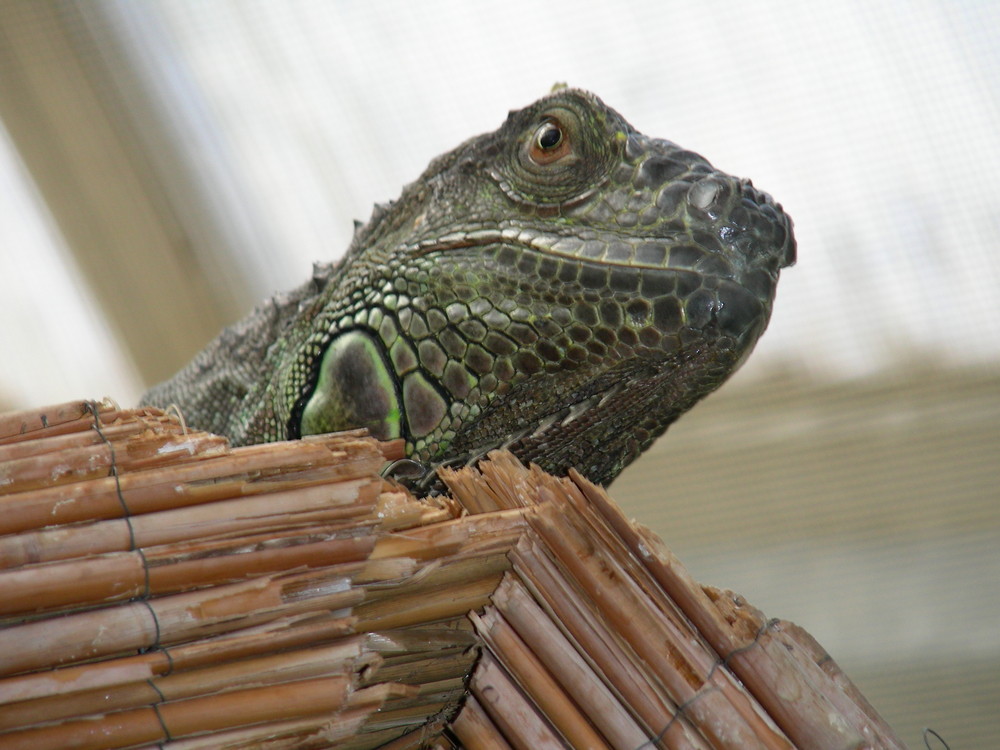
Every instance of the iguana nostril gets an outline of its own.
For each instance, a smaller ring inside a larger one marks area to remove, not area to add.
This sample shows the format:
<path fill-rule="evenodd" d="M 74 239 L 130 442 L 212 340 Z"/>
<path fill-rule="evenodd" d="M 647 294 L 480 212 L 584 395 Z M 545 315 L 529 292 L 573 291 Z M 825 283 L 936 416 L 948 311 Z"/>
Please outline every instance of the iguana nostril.
<path fill-rule="evenodd" d="M 690 189 L 688 193 L 688 199 L 692 206 L 701 210 L 706 211 L 714 204 L 722 189 L 722 185 L 716 180 L 712 178 L 707 178 L 695 183 Z"/>

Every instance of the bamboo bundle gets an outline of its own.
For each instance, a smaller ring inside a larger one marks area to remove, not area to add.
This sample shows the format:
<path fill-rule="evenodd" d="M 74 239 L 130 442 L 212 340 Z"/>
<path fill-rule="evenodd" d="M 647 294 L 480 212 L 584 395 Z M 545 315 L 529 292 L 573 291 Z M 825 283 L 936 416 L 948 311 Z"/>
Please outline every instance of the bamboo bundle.
<path fill-rule="evenodd" d="M 733 593 L 698 585 L 658 538 L 625 518 L 603 490 L 574 473 L 566 480 L 522 468 L 510 455 L 497 455 L 480 466 L 482 474 L 445 472 L 444 479 L 462 505 L 476 505 L 482 512 L 520 505 L 527 496 L 537 503 L 526 516 L 529 528 L 509 554 L 512 565 L 483 613 L 469 615 L 488 652 L 469 681 L 472 697 L 452 725 L 457 737 L 466 747 L 547 747 L 628 748 L 901 748 L 905 746 L 810 635 L 791 623 L 768 619 Z"/>
<path fill-rule="evenodd" d="M 0 748 L 195 747 L 375 747 L 428 724 L 437 713 L 458 705 L 477 650 L 467 610 L 484 606 L 507 564 L 503 555 L 521 530 L 521 517 L 509 518 L 501 531 L 476 537 L 474 552 L 451 523 L 462 510 L 449 500 L 421 502 L 378 477 L 384 462 L 401 457 L 400 443 L 381 444 L 357 432 L 233 450 L 222 437 L 185 431 L 179 421 L 156 410 L 122 411 L 109 404 L 79 402 L 0 419 Z"/>
<path fill-rule="evenodd" d="M 807 634 L 788 623 L 769 621 L 735 595 L 698 586 L 657 538 L 627 520 L 604 492 L 577 475 L 559 480 L 501 453 L 474 469 L 441 472 L 451 495 L 419 500 L 377 474 L 385 462 L 401 457 L 400 443 L 380 443 L 357 432 L 234 449 L 219 437 L 184 430 L 179 420 L 156 410 L 122 411 L 110 404 L 76 403 L 0 417 L 0 747 L 7 748 L 493 748 L 680 748 L 903 747 L 859 693 Z"/>

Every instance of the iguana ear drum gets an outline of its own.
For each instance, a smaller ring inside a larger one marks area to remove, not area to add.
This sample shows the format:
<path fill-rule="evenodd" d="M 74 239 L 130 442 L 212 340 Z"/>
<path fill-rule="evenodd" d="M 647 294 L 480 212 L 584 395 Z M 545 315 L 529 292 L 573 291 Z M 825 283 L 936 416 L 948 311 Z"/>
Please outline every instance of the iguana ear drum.
<path fill-rule="evenodd" d="M 383 440 L 401 437 L 401 404 L 394 377 L 387 361 L 380 341 L 362 330 L 350 330 L 336 337 L 329 345 L 323 356 L 316 385 L 302 413 L 301 435 L 319 434 L 363 426 L 375 437 Z"/>
<path fill-rule="evenodd" d="M 408 345 L 400 338 L 401 346 L 392 348 L 387 354 L 382 340 L 372 332 L 362 329 L 353 329 L 336 336 L 326 349 L 319 368 L 317 383 L 302 412 L 300 435 L 319 434 L 364 426 L 374 437 L 385 440 L 401 437 L 420 438 L 429 434 L 440 426 L 447 413 L 447 401 L 417 366 L 417 361 Z M 444 382 L 449 383 L 460 379 L 455 373 L 458 369 L 449 362 L 444 365 Z M 469 385 L 457 381 L 454 389 L 460 393 L 467 393 Z"/>

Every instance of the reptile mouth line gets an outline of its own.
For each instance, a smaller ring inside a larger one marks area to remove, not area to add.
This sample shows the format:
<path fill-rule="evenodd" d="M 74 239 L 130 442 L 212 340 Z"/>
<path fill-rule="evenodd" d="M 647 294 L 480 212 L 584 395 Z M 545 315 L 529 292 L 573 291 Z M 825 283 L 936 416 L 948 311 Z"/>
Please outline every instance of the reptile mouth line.
<path fill-rule="evenodd" d="M 703 248 L 687 235 L 678 232 L 674 237 L 661 235 L 630 236 L 627 241 L 616 235 L 603 241 L 601 234 L 590 230 L 579 235 L 538 234 L 529 230 L 512 227 L 504 229 L 477 229 L 424 240 L 416 245 L 404 248 L 405 252 L 423 256 L 432 253 L 483 247 L 500 244 L 514 245 L 522 249 L 575 262 L 595 264 L 621 270 L 676 271 L 694 272 L 738 280 L 740 276 L 725 255 Z M 735 244 L 730 244 L 736 258 L 744 254 Z M 579 248 L 578 252 L 569 252 L 568 245 Z M 560 249 L 561 243 L 568 247 Z"/>

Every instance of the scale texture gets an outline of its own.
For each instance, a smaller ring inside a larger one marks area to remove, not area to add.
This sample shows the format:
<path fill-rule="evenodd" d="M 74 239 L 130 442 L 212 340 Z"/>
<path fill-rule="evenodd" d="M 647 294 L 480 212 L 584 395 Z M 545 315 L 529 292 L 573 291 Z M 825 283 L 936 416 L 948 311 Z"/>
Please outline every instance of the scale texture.
<path fill-rule="evenodd" d="M 796 260 L 791 221 L 768 195 L 671 142 L 642 135 L 592 93 L 564 88 L 509 116 L 497 131 L 472 138 L 434 161 L 394 202 L 376 207 L 368 224 L 358 226 L 349 251 L 340 263 L 316 265 L 311 280 L 292 292 L 272 298 L 222 334 L 176 376 L 145 394 L 144 404 L 179 406 L 189 425 L 228 436 L 238 446 L 363 426 L 381 439 L 403 438 L 408 456 L 426 467 L 471 463 L 498 446 L 559 475 L 574 466 L 592 481 L 607 484 L 696 402 L 722 384 L 749 354 L 769 321 L 780 269 Z"/>

